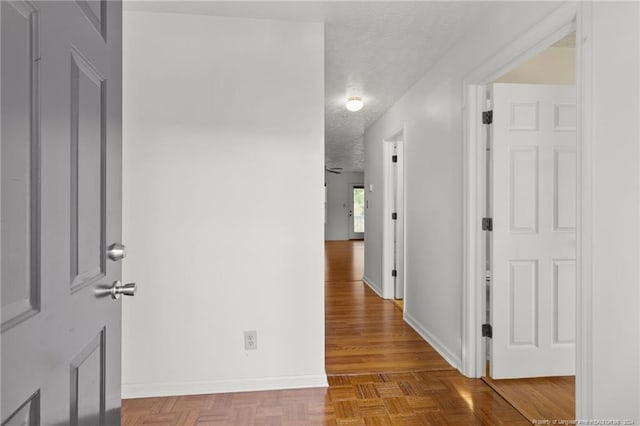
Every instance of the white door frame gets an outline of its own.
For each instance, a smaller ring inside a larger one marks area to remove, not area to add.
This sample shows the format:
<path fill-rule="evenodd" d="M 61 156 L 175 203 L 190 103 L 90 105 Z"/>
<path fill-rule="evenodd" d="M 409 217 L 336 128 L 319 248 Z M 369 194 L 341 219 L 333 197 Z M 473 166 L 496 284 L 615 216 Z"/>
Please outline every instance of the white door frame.
<path fill-rule="evenodd" d="M 400 266 L 398 272 L 404 287 L 403 295 L 406 299 L 406 281 L 404 272 L 406 271 L 406 262 L 404 254 L 406 252 L 405 221 L 406 202 L 404 195 L 405 169 L 405 155 L 404 146 L 406 139 L 406 127 L 404 124 L 383 141 L 383 163 L 382 167 L 383 173 L 383 235 L 382 272 L 383 276 L 382 283 L 382 297 L 386 299 L 393 299 L 395 294 L 394 283 L 392 275 L 392 270 L 394 243 L 394 228 L 392 224 L 391 215 L 393 208 L 392 195 L 393 191 L 392 166 L 391 157 L 393 153 L 393 143 L 397 143 L 398 166 L 398 190 L 400 194 L 401 202 L 397 209 L 399 225 L 402 231 L 398 239 L 399 259 Z"/>
<path fill-rule="evenodd" d="M 548 47 L 575 29 L 576 33 L 578 130 L 577 153 L 578 216 L 577 221 L 577 255 L 576 405 L 576 418 L 591 418 L 591 361 L 592 357 L 591 342 L 591 286 L 590 255 L 591 242 L 590 219 L 590 152 L 591 140 L 589 128 L 591 90 L 590 86 L 591 74 L 591 3 L 571 2 L 564 4 L 471 73 L 463 82 L 464 125 L 463 160 L 463 264 L 462 373 L 469 377 L 481 377 L 485 370 L 485 349 L 480 332 L 485 313 L 484 232 L 480 227 L 485 207 L 485 163 L 484 140 L 486 133 L 481 124 L 481 113 L 485 108 L 486 85 L 492 82 L 509 70 Z"/>

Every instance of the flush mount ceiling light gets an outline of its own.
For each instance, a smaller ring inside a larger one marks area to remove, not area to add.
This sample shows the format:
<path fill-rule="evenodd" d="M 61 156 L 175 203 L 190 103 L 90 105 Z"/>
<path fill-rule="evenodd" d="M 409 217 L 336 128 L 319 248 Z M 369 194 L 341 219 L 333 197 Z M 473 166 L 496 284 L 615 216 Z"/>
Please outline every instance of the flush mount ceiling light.
<path fill-rule="evenodd" d="M 345 105 L 348 110 L 354 112 L 361 110 L 363 107 L 363 101 L 361 97 L 357 96 L 352 96 L 347 99 L 347 100 Z"/>

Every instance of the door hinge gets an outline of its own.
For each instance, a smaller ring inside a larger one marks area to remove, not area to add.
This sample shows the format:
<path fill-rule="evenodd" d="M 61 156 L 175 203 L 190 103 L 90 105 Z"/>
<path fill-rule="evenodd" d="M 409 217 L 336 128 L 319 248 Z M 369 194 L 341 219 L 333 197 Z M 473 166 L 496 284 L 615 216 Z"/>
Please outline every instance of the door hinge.
<path fill-rule="evenodd" d="M 492 124 L 493 118 L 493 111 L 491 110 L 489 111 L 484 111 L 482 114 L 482 123 L 485 124 Z"/>
<path fill-rule="evenodd" d="M 482 324 L 482 337 L 487 337 L 492 338 L 492 326 L 489 324 Z"/>
<path fill-rule="evenodd" d="M 397 163 L 398 161 L 398 156 L 396 155 L 392 155 L 392 161 L 393 163 Z"/>
<path fill-rule="evenodd" d="M 394 211 L 391 215 L 392 220 L 397 220 L 397 213 L 395 212 Z"/>
<path fill-rule="evenodd" d="M 397 277 L 397 270 L 395 269 L 394 268 L 391 272 L 392 277 Z"/>
<path fill-rule="evenodd" d="M 482 218 L 482 230 L 485 231 L 492 231 L 493 229 L 493 225 L 492 218 L 488 218 L 484 217 L 486 218 Z"/>

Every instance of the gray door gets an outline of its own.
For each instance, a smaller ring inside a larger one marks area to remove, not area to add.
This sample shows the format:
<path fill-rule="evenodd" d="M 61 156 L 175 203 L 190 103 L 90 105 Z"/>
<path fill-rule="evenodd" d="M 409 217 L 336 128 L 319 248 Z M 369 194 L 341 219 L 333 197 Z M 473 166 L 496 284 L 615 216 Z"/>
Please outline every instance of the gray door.
<path fill-rule="evenodd" d="M 120 278 L 121 264 L 108 258 L 108 246 L 121 240 L 121 3 L 112 1 L 31 2 L 19 0 L 0 2 L 1 34 L 1 202 L 0 215 L 1 259 L 2 350 L 1 417 L 3 425 L 115 425 L 120 423 L 120 301 L 111 297 L 110 286 Z"/>

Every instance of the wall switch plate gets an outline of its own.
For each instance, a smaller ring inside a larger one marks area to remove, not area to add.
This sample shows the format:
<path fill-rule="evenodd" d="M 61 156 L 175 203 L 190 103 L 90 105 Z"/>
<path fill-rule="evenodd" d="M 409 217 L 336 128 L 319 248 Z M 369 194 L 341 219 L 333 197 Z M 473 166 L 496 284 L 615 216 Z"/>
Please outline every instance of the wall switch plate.
<path fill-rule="evenodd" d="M 249 331 L 244 331 L 244 340 L 245 350 L 256 350 L 257 348 L 257 331 L 253 330 Z"/>

